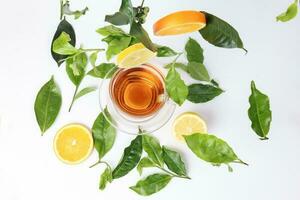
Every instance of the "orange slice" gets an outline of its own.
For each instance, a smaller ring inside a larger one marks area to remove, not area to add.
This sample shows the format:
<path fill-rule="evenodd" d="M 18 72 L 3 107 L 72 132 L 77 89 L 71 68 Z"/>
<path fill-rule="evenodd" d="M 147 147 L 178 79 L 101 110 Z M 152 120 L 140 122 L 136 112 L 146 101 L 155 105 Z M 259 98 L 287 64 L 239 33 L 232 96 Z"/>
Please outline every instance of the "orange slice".
<path fill-rule="evenodd" d="M 55 153 L 60 160 L 67 164 L 76 164 L 80 163 L 86 159 L 91 153 L 93 149 L 93 140 L 91 132 L 85 126 L 78 124 L 69 124 L 60 129 L 57 133 L 54 139 L 54 149 Z"/>
<path fill-rule="evenodd" d="M 158 36 L 175 35 L 181 34 L 188 33 L 200 30 L 206 26 L 206 19 L 204 14 L 198 11 L 179 11 L 170 14 L 158 20 L 153 26 L 153 30 L 154 34 Z"/>

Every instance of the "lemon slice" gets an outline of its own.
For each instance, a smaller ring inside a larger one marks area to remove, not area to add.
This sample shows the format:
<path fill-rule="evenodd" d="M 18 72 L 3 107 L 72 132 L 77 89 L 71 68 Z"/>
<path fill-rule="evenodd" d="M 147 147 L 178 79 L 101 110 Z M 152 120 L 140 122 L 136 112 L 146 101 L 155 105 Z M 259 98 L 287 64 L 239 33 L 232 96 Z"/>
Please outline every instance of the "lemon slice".
<path fill-rule="evenodd" d="M 123 51 L 119 53 L 117 57 L 117 61 L 118 67 L 123 68 L 128 68 L 135 67 L 139 65 L 143 64 L 147 62 L 152 58 L 156 56 L 156 53 L 148 49 L 141 43 L 137 43 L 123 50 Z"/>
<path fill-rule="evenodd" d="M 199 115 L 196 113 L 191 112 L 187 112 L 178 116 L 175 120 L 173 124 L 173 133 L 176 139 L 177 139 L 180 141 L 184 141 L 184 139 L 183 135 L 190 135 L 194 133 L 205 133 L 207 132 L 207 128 L 206 124 L 203 119 L 201 119 Z"/>
<path fill-rule="evenodd" d="M 54 139 L 54 150 L 56 155 L 59 159 L 65 163 L 70 164 L 76 164 L 80 163 L 86 159 L 90 154 L 92 152 L 93 146 L 93 140 L 92 135 L 88 129 L 82 125 L 78 124 L 71 124 L 65 126 L 58 131 Z"/>

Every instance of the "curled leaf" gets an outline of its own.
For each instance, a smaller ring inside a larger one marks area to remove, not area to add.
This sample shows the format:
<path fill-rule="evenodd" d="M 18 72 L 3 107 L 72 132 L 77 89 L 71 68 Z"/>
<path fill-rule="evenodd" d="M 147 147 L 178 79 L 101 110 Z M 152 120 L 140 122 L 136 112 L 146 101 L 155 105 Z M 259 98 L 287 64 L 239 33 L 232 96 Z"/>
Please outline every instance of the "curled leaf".
<path fill-rule="evenodd" d="M 83 8 L 85 9 L 73 11 L 70 9 L 70 5 L 69 1 L 66 1 L 64 5 L 63 3 L 62 10 L 62 15 L 73 15 L 74 17 L 74 19 L 78 19 L 79 18 L 83 15 L 85 15 L 88 10 L 89 10 L 88 7 Z"/>
<path fill-rule="evenodd" d="M 141 176 L 142 173 L 144 168 L 153 167 L 157 166 L 153 163 L 154 162 L 147 157 L 143 157 L 145 158 L 142 158 L 137 166 L 137 170 Z"/>
<path fill-rule="evenodd" d="M 278 16 L 276 18 L 277 21 L 286 22 L 291 20 L 297 16 L 298 10 L 298 6 L 299 2 L 300 1 L 296 0 L 287 8 L 287 10 Z"/>
<path fill-rule="evenodd" d="M 62 32 L 57 39 L 54 40 L 52 47 L 52 49 L 55 53 L 63 55 L 71 55 L 75 54 L 79 52 L 79 50 L 77 49 L 70 43 L 72 39 L 71 39 L 70 35 L 65 32 Z"/>
<path fill-rule="evenodd" d="M 105 21 L 118 26 L 123 25 L 124 25 L 128 24 L 132 22 L 134 18 L 134 13 L 132 5 L 131 0 L 122 0 L 121 7 L 120 5 L 119 11 L 112 15 L 106 15 L 105 17 Z"/>
<path fill-rule="evenodd" d="M 104 190 L 105 189 L 107 184 L 112 182 L 113 178 L 112 180 L 112 172 L 110 167 L 108 165 L 107 167 L 101 175 L 100 177 L 99 188 L 100 190 Z"/>

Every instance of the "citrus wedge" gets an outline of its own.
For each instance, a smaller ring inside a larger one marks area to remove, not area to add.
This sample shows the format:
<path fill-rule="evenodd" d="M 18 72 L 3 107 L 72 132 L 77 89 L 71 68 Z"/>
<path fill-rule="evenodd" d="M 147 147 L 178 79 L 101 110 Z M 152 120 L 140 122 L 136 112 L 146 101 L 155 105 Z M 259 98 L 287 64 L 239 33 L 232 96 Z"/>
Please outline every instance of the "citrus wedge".
<path fill-rule="evenodd" d="M 117 57 L 117 61 L 118 67 L 123 68 L 129 68 L 138 66 L 147 62 L 152 58 L 156 56 L 156 54 L 157 53 L 153 52 L 147 48 L 141 43 L 137 43 L 125 49 L 121 52 L 119 53 Z"/>
<path fill-rule="evenodd" d="M 59 159 L 65 163 L 70 164 L 77 164 L 83 161 L 89 156 L 92 151 L 93 147 L 93 140 L 92 135 L 88 129 L 82 125 L 78 124 L 71 124 L 65 126 L 58 131 L 54 139 L 54 150 L 56 155 Z"/>
<path fill-rule="evenodd" d="M 206 19 L 204 14 L 198 11 L 191 11 L 187 10 L 189 11 L 180 11 L 172 13 L 158 20 L 153 26 L 153 30 L 154 34 L 158 36 L 175 35 L 181 34 L 188 33 L 200 30 L 206 26 Z"/>
<path fill-rule="evenodd" d="M 206 133 L 207 131 L 206 123 L 200 117 L 197 113 L 190 112 L 186 112 L 178 116 L 175 120 L 173 124 L 173 133 L 176 139 L 177 139 L 180 141 L 184 141 L 183 135 L 190 135 L 194 133 Z"/>

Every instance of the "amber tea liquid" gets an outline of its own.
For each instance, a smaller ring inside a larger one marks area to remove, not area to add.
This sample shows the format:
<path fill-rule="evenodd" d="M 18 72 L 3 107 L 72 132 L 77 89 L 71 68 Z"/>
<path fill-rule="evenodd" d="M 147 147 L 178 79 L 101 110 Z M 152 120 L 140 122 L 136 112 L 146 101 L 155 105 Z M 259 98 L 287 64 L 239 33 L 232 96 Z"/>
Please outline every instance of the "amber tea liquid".
<path fill-rule="evenodd" d="M 152 66 L 148 65 L 140 65 L 142 66 L 126 69 L 121 69 L 117 71 L 110 83 L 110 94 L 112 99 L 117 106 L 124 112 L 130 115 L 137 116 L 148 116 L 153 114 L 161 108 L 164 102 L 164 79 L 161 73 L 157 69 Z"/>

